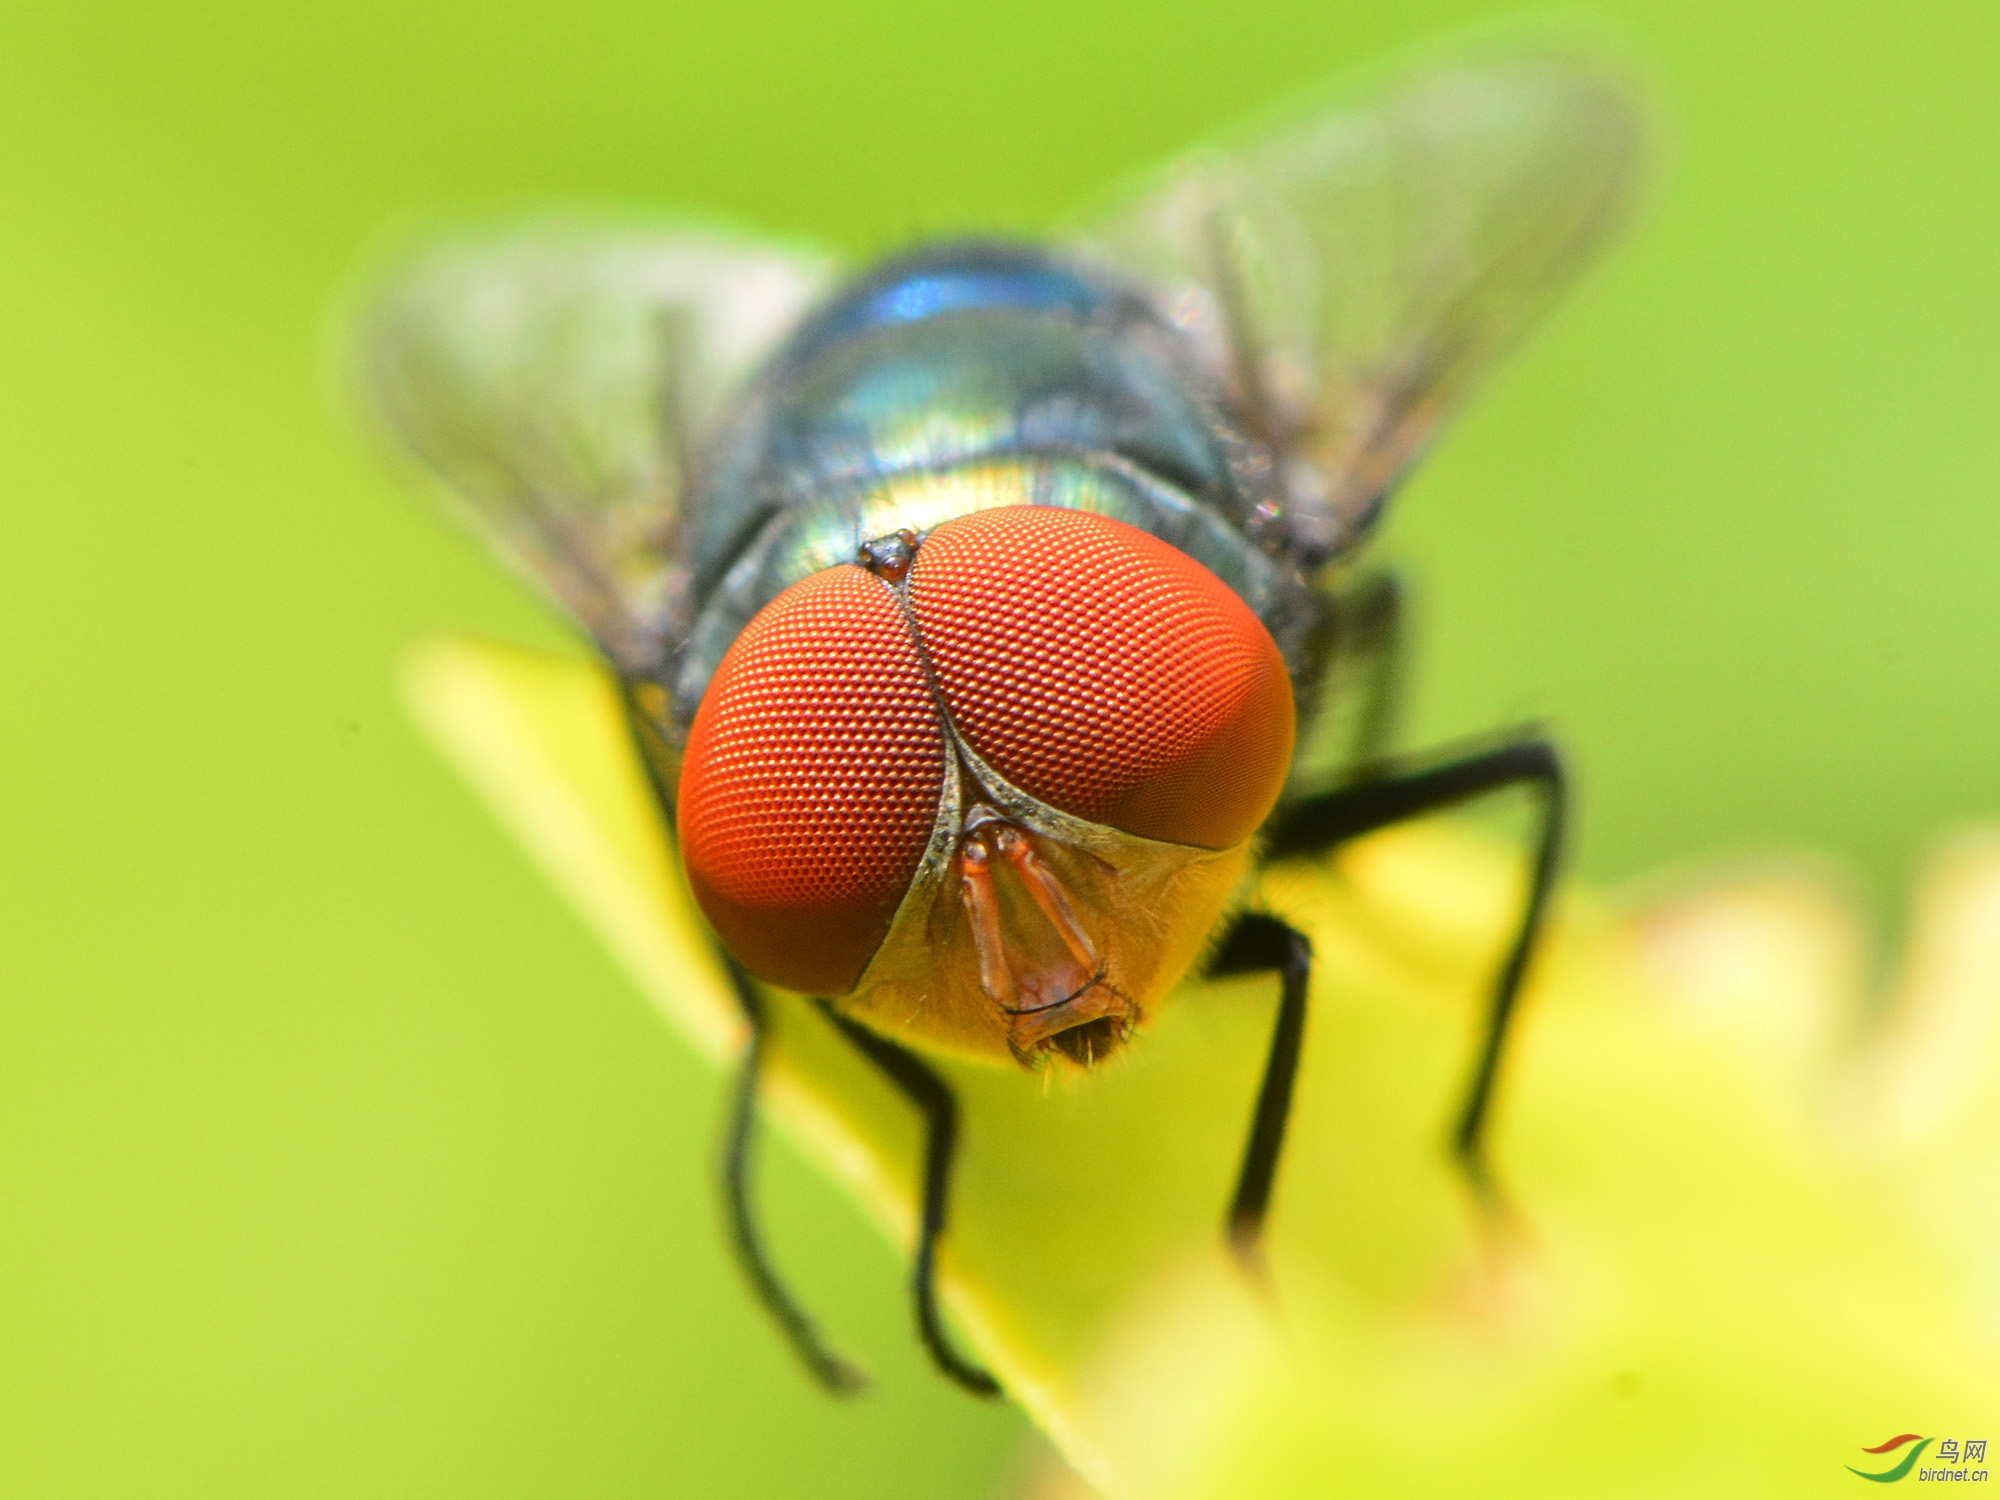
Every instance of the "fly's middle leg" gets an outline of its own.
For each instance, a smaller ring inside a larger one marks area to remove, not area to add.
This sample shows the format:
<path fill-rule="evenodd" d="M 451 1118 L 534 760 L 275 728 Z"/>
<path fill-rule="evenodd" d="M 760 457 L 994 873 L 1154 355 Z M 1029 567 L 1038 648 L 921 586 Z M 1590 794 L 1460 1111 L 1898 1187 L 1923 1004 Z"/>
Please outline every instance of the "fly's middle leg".
<path fill-rule="evenodd" d="M 1289 1118 L 1303 1042 L 1311 967 L 1311 949 L 1307 937 L 1274 916 L 1248 911 L 1236 917 L 1209 964 L 1208 974 L 1218 977 L 1270 972 L 1280 977 L 1280 1004 L 1251 1126 L 1225 1222 L 1226 1237 L 1237 1257 L 1253 1270 L 1259 1268 L 1259 1247 Z"/>

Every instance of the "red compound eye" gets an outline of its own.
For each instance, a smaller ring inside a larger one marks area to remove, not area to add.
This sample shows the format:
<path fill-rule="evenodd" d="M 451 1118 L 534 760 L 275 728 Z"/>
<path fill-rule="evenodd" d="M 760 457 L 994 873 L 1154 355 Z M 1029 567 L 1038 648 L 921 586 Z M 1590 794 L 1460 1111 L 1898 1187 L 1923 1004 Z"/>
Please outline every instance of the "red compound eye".
<path fill-rule="evenodd" d="M 927 844 L 942 795 L 944 745 L 937 714 L 905 622 L 886 586 L 857 566 L 815 573 L 787 589 L 756 615 L 723 657 L 694 718 L 678 791 L 678 824 L 686 872 L 701 907 L 730 950 L 757 977 L 811 994 L 838 995 L 852 988 L 883 939 Z"/>
<path fill-rule="evenodd" d="M 1009 507 L 964 516 L 939 526 L 922 542 L 911 576 L 913 612 L 954 722 L 973 749 L 1015 785 L 1058 809 L 1144 837 L 1211 848 L 1230 848 L 1253 832 L 1274 804 L 1288 769 L 1294 737 L 1294 707 L 1288 675 L 1273 638 L 1240 598 L 1208 570 L 1174 547 L 1123 523 L 1087 513 L 1041 507 Z"/>

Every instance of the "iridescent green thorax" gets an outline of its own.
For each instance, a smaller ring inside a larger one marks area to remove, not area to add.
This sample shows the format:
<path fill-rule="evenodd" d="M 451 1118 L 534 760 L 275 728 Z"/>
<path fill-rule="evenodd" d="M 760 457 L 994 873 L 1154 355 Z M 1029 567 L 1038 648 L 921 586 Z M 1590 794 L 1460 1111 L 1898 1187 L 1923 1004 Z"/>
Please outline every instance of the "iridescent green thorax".
<path fill-rule="evenodd" d="M 1310 619 L 1310 597 L 1297 567 L 1257 540 L 1257 516 L 1270 502 L 1272 466 L 1182 335 L 1133 292 L 1038 249 L 977 244 L 938 247 L 892 263 L 851 285 L 793 333 L 711 447 L 690 513 L 690 627 L 671 691 L 684 727 L 724 651 L 753 615 L 788 585 L 819 569 L 854 560 L 861 543 L 905 529 L 922 532 L 954 516 L 1005 505 L 1035 504 L 1098 513 L 1129 523 L 1189 553 L 1230 585 L 1269 627 L 1290 660 L 1296 660 Z"/>

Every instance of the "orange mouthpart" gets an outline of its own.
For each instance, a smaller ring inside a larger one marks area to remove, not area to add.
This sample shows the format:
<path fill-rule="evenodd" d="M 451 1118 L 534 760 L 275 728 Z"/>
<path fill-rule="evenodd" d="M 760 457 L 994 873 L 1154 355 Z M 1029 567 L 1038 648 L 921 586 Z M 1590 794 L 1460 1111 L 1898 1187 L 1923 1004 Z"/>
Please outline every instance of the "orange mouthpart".
<path fill-rule="evenodd" d="M 1038 857 L 1027 834 L 984 809 L 975 809 L 971 818 L 982 820 L 966 837 L 960 851 L 960 900 L 966 912 L 983 994 L 1005 1015 L 1008 1047 L 1023 1060 L 1050 1046 L 1085 1064 L 1116 1049 L 1138 1011 L 1109 981 L 1103 957 L 1090 937 L 1061 878 Z"/>

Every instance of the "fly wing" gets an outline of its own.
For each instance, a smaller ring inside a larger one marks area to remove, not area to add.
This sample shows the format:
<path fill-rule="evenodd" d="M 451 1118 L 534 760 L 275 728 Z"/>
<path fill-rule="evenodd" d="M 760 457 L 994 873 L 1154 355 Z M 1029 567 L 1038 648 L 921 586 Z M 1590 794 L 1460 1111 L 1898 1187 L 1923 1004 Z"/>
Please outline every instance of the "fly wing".
<path fill-rule="evenodd" d="M 725 396 L 816 296 L 831 271 L 826 257 L 706 228 L 543 221 L 425 245 L 391 266 L 362 309 L 357 350 L 369 402 L 397 441 L 445 482 L 467 516 L 509 562 L 554 594 L 628 676 L 654 673 L 672 642 L 679 582 L 674 544 L 691 452 Z"/>
<path fill-rule="evenodd" d="M 1639 91 L 1621 71 L 1575 53 L 1514 51 L 1445 59 L 1307 101 L 1259 128 L 1185 157 L 1073 231 L 1075 247 L 1141 278 L 1160 293 L 1166 313 L 1198 339 L 1277 451 L 1293 540 L 1310 560 L 1337 554 L 1364 533 L 1389 490 L 1480 375 L 1596 257 L 1630 211 L 1646 153 L 1646 114 Z"/>

